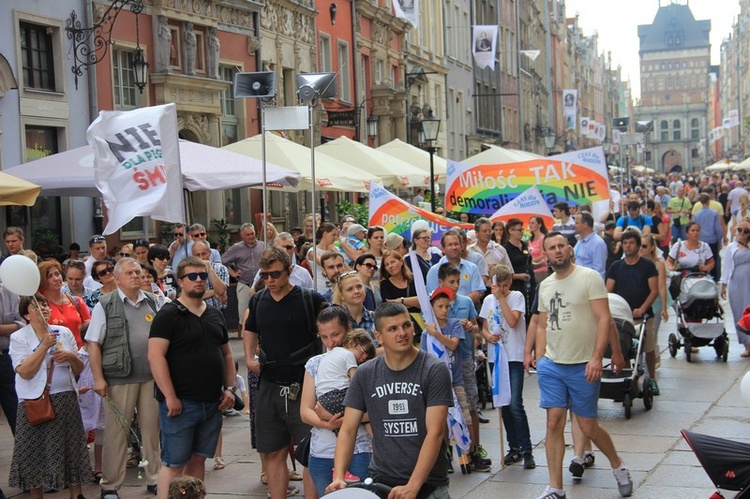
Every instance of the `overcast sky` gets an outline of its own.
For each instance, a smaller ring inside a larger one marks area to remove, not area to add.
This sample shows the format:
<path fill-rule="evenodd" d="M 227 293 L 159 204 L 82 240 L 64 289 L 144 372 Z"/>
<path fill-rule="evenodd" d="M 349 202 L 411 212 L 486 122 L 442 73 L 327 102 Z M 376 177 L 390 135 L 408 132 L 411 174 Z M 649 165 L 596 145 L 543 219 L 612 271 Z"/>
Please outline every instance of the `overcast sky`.
<path fill-rule="evenodd" d="M 631 80 L 634 98 L 639 95 L 639 40 L 637 34 L 637 25 L 652 23 L 660 3 L 664 5 L 671 3 L 685 3 L 689 0 L 566 0 L 566 17 L 574 17 L 578 12 L 580 25 L 587 37 L 595 31 L 599 33 L 599 52 L 611 51 L 614 67 L 619 63 L 623 69 L 623 78 Z M 696 20 L 711 19 L 710 41 L 711 45 L 711 64 L 719 64 L 719 56 L 722 40 L 730 35 L 733 22 L 739 14 L 739 0 L 693 0 L 688 3 Z"/>

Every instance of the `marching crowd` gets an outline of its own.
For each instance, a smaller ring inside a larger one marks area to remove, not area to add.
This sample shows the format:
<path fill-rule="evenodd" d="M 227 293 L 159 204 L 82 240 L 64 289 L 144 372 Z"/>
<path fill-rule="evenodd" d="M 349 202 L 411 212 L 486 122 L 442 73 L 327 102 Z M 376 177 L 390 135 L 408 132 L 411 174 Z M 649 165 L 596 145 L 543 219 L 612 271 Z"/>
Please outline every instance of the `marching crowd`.
<path fill-rule="evenodd" d="M 224 414 L 246 404 L 253 448 L 258 450 L 269 497 L 280 498 L 299 493 L 290 480 L 304 480 L 306 498 L 318 497 L 369 476 L 393 489 L 392 497 L 445 498 L 455 456 L 446 435 L 446 417 L 455 395 L 472 437 L 467 464 L 473 471 L 490 472 L 492 464 L 480 442 L 479 394 L 484 382 L 476 367 L 478 359 L 494 360 L 500 343 L 508 364 L 490 366 L 511 381 L 509 407 L 502 412 L 508 447 L 503 464 L 536 467 L 523 394 L 525 374 L 535 367 L 547 421 L 546 448 L 550 483 L 539 499 L 563 498 L 564 427 L 571 412 L 575 454 L 567 469 L 578 480 L 593 463 L 592 441 L 608 460 L 622 496 L 632 494 L 630 474 L 607 433 L 596 421 L 603 352 L 611 344 L 613 369 L 626 367 L 608 305 L 608 292 L 625 298 L 636 320 L 645 321 L 644 353 L 655 396 L 658 326 L 670 316 L 670 279 L 691 268 L 714 276 L 737 321 L 750 303 L 750 216 L 747 191 L 740 177 L 668 175 L 612 187 L 609 211 L 595 214 L 590 206 L 556 203 L 550 228 L 543 217 L 497 221 L 477 217 L 470 231 L 453 228 L 436 235 L 427 221 L 416 221 L 406 237 L 345 215 L 339 226 L 308 215 L 302 227 L 279 233 L 269 222 L 263 243 L 251 223 L 240 226 L 241 240 L 222 253 L 210 245 L 204 225 L 175 225 L 169 246 L 140 239 L 109 253 L 106 238 L 96 234 L 88 240 L 88 257 L 81 260 L 77 244 L 64 262 L 46 258 L 39 262 L 40 290 L 34 297 L 18 297 L 0 283 L 0 404 L 16 439 L 8 483 L 39 498 L 46 491 L 67 487 L 72 498 L 81 498 L 81 485 L 93 481 L 101 485 L 101 499 L 117 499 L 129 464 L 137 464 L 149 491 L 161 498 L 202 496 L 206 458 L 222 469 L 221 430 Z M 237 373 L 222 309 L 227 307 L 230 278 L 234 278 L 248 379 Z M 37 262 L 39 257 L 24 248 L 24 231 L 10 226 L 3 235 L 8 255 L 22 254 Z M 54 419 L 38 422 L 31 404 L 46 395 L 54 411 Z M 425 351 L 428 337 L 448 351 L 447 365 Z M 305 472 L 300 475 L 286 467 L 291 445 Z M 417 291 L 425 286 L 432 313 L 425 315 Z M 744 357 L 750 356 L 750 336 L 738 331 Z M 93 444 L 93 463 L 86 443 Z"/>

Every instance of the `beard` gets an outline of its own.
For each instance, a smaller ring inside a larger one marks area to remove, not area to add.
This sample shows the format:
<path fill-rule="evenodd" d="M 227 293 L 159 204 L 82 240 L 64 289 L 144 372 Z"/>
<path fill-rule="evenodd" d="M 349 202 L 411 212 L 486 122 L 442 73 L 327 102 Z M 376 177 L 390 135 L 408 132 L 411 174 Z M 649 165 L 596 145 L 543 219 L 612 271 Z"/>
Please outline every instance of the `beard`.
<path fill-rule="evenodd" d="M 550 261 L 550 265 L 555 272 L 562 271 L 563 271 L 569 268 L 573 259 L 569 256 L 566 256 L 562 261 L 558 263 Z"/>
<path fill-rule="evenodd" d="M 206 289 L 204 288 L 202 289 L 196 289 L 184 292 L 188 297 L 198 299 L 202 299 L 205 293 Z"/>

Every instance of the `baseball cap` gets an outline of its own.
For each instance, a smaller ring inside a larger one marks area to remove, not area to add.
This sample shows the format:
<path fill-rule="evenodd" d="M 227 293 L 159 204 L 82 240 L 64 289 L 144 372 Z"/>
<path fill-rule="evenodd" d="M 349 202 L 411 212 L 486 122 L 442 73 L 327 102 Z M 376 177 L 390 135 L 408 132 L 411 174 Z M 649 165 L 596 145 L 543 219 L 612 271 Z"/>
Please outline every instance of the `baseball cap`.
<path fill-rule="evenodd" d="M 349 236 L 353 236 L 361 232 L 367 232 L 367 231 L 362 225 L 358 224 L 354 224 L 348 227 L 347 231 L 347 235 Z"/>
<path fill-rule="evenodd" d="M 454 291 L 450 288 L 444 286 L 436 289 L 430 294 L 430 301 L 432 302 L 437 298 L 441 296 L 445 296 L 452 301 L 454 297 Z"/>
<path fill-rule="evenodd" d="M 389 233 L 385 240 L 384 246 L 389 250 L 395 250 L 402 246 L 404 238 L 398 234 L 394 233 Z"/>

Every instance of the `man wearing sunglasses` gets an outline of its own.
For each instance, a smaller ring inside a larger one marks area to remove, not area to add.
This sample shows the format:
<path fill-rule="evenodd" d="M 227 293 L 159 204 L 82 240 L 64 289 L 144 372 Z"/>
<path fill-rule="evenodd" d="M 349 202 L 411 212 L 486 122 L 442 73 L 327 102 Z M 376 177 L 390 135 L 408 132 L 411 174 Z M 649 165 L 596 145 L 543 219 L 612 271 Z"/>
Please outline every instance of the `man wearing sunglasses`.
<path fill-rule="evenodd" d="M 184 224 L 178 223 L 174 225 L 173 231 L 174 241 L 170 244 L 168 248 L 171 261 L 171 266 L 173 269 L 177 268 L 181 260 L 192 255 L 192 246 L 193 242 L 188 231 L 188 229 Z"/>
<path fill-rule="evenodd" d="M 222 411 L 233 408 L 236 390 L 234 363 L 225 321 L 221 311 L 203 301 L 209 278 L 206 262 L 196 257 L 182 259 L 177 269 L 177 279 L 182 292 L 176 301 L 165 304 L 153 320 L 148 341 L 148 358 L 157 388 L 156 396 L 159 401 L 159 421 L 162 442 L 161 457 L 162 464 L 158 486 L 159 498 L 167 498 L 171 480 L 184 473 L 204 480 L 206 458 L 214 456 L 222 425 Z"/>
<path fill-rule="evenodd" d="M 159 408 L 154 396 L 154 382 L 148 362 L 148 342 L 150 327 L 160 307 L 160 302 L 152 293 L 141 291 L 141 265 L 134 259 L 125 257 L 118 261 L 113 271 L 118 290 L 102 295 L 92 312 L 92 319 L 86 334 L 91 368 L 94 379 L 94 391 L 100 396 L 109 398 L 106 409 L 100 499 L 117 499 L 126 474 L 128 428 L 123 428 L 121 420 L 132 421 L 136 408 L 142 439 L 143 458 L 147 461 L 145 476 L 148 492 L 154 495 L 161 465 L 159 435 Z"/>
<path fill-rule="evenodd" d="M 206 227 L 199 223 L 195 223 L 189 227 L 188 232 L 193 242 L 202 241 L 208 245 L 210 253 L 210 259 L 211 263 L 221 263 L 221 256 L 220 252 L 216 249 L 210 247 L 210 244 L 207 238 L 207 232 Z"/>
<path fill-rule="evenodd" d="M 261 278 L 265 280 L 266 289 L 254 295 L 250 301 L 250 313 L 243 334 L 245 355 L 248 371 L 260 374 L 260 381 L 255 400 L 257 428 L 264 429 L 256 434 L 257 450 L 264 456 L 270 496 L 274 498 L 286 497 L 289 475 L 286 463 L 290 441 L 298 444 L 311 430 L 300 418 L 300 392 L 305 362 L 319 351 L 315 319 L 325 300 L 317 291 L 293 285 L 290 279 L 292 264 L 288 252 L 275 246 L 264 251 L 260 260 Z M 315 491 L 314 485 L 305 468 L 304 485 L 306 491 Z M 252 360 L 260 344 L 260 362 Z"/>
<path fill-rule="evenodd" d="M 298 286 L 306 288 L 313 288 L 314 285 L 310 273 L 304 268 L 292 262 L 289 280 L 292 284 Z M 296 248 L 293 237 L 289 232 L 282 232 L 273 240 L 273 246 L 283 250 L 290 256 L 291 261 L 294 262 L 295 252 Z M 255 276 L 251 290 L 251 296 L 257 292 L 261 278 L 261 270 L 259 270 Z"/>
<path fill-rule="evenodd" d="M 84 261 L 86 273 L 86 277 L 83 283 L 84 286 L 94 290 L 101 288 L 103 286 L 91 277 L 91 270 L 95 262 L 101 260 L 105 260 L 107 253 L 107 243 L 105 237 L 97 234 L 92 236 L 88 241 L 89 255 Z"/>

